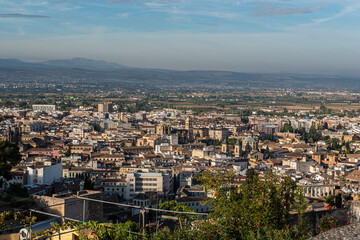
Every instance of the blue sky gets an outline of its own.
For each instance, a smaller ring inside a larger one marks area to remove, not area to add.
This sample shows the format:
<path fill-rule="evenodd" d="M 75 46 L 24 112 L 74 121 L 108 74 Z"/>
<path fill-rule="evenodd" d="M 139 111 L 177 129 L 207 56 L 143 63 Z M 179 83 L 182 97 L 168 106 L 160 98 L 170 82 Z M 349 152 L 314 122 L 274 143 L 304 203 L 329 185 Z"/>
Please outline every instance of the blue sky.
<path fill-rule="evenodd" d="M 360 63 L 360 0 L 329 0 L 325 1 L 307 0 L 223 0 L 93 0 L 34 0 L 16 1 L 0 0 L 0 58 L 18 58 L 29 61 L 36 61 L 80 57 L 111 61 L 130 66 L 189 70 L 198 69 L 232 70 L 246 72 L 325 72 L 357 69 Z"/>

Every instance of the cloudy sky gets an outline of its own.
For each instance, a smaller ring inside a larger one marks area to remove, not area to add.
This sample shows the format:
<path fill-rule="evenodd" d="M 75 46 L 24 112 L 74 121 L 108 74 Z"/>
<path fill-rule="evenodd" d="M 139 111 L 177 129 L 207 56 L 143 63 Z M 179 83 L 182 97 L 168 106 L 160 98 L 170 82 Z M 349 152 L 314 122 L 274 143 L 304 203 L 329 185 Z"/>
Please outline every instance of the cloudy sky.
<path fill-rule="evenodd" d="M 210 69 L 249 72 L 321 72 L 358 69 L 360 64 L 360 0 L 354 0 L 211 0 L 22 0 L 0 0 L 0 58 L 18 58 L 29 61 L 38 61 L 82 57 L 115 62 L 134 67 L 143 67 L 177 69 Z"/>

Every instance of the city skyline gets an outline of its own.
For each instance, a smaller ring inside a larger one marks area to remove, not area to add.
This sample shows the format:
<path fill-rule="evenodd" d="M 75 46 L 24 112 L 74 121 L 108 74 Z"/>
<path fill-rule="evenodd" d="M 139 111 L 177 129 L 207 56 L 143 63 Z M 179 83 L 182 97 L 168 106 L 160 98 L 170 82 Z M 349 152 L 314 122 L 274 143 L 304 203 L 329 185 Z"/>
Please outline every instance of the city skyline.
<path fill-rule="evenodd" d="M 84 1 L 80 3 L 68 0 L 44 1 L 0 1 L 0 44 L 1 58 L 17 58 L 28 61 L 43 61 L 51 59 L 64 59 L 79 57 L 110 61 L 134 67 L 157 68 L 184 70 L 203 69 L 226 70 L 246 72 L 294 72 L 317 73 L 321 72 L 351 70 L 356 69 L 359 62 L 359 32 L 355 26 L 359 16 L 360 4 L 356 1 L 289 1 L 280 0 L 264 1 L 200 1 L 180 0 L 134 1 L 128 0 Z"/>

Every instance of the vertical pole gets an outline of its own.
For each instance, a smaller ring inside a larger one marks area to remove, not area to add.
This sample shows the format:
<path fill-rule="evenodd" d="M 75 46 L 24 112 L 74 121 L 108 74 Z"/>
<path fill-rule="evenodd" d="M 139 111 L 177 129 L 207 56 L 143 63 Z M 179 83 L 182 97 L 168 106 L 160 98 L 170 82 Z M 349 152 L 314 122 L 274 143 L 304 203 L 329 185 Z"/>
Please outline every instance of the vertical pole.
<path fill-rule="evenodd" d="M 83 225 L 85 222 L 85 211 L 86 201 L 84 198 L 83 205 Z M 84 227 L 83 234 L 85 237 L 85 229 Z"/>
<path fill-rule="evenodd" d="M 58 231 L 59 235 L 59 240 L 61 240 L 61 226 L 60 226 Z"/>
<path fill-rule="evenodd" d="M 142 212 L 143 229 L 143 234 L 145 234 L 145 210 L 143 207 Z"/>
<path fill-rule="evenodd" d="M 156 226 L 156 233 L 158 229 L 158 222 L 159 224 L 158 217 L 158 211 L 155 211 L 156 217 L 155 222 L 156 220 L 157 225 Z M 156 208 L 159 208 L 159 198 L 158 200 L 159 195 L 157 191 L 157 194 L 156 199 L 157 203 Z"/>
<path fill-rule="evenodd" d="M 64 225 L 66 220 L 64 215 L 62 218 L 62 227 Z M 61 235 L 60 230 L 61 232 L 61 228 L 60 226 L 59 233 L 59 240 L 61 240 Z"/>
<path fill-rule="evenodd" d="M 31 209 L 29 214 L 30 218 L 30 223 L 29 228 L 30 240 L 32 240 L 32 220 L 31 222 L 32 218 L 32 212 Z"/>
<path fill-rule="evenodd" d="M 84 198 L 83 205 L 83 219 L 82 219 L 84 223 L 85 221 L 85 211 L 86 201 Z"/>

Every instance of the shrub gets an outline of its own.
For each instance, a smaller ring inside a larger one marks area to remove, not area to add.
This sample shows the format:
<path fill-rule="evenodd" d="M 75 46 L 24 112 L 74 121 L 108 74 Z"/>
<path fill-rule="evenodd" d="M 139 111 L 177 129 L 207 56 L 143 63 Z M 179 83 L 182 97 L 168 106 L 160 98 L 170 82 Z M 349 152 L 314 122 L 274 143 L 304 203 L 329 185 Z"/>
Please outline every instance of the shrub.
<path fill-rule="evenodd" d="M 325 203 L 327 203 L 331 205 L 334 205 L 335 203 L 335 195 L 330 195 L 325 198 Z"/>
<path fill-rule="evenodd" d="M 203 174 L 200 178 L 206 190 L 215 197 L 208 202 L 213 206 L 212 212 L 209 216 L 213 222 L 208 224 L 203 224 L 203 232 L 211 232 L 214 227 L 216 232 L 221 232 L 221 236 L 225 238 L 236 239 L 262 239 L 265 233 L 276 231 L 282 231 L 287 225 L 287 220 L 290 215 L 290 210 L 297 210 L 299 215 L 299 224 L 297 228 L 300 235 L 308 233 L 302 218 L 305 207 L 302 190 L 288 177 L 278 177 L 268 171 L 262 180 L 254 169 L 248 169 L 245 184 L 240 186 L 234 185 L 234 174 L 231 172 L 219 172 L 215 173 L 207 172 Z M 288 229 L 292 231 L 293 227 Z M 255 236 L 263 236 L 258 238 Z"/>
<path fill-rule="evenodd" d="M 337 227 L 337 221 L 333 219 L 334 218 L 327 215 L 324 216 L 324 217 L 320 219 L 320 226 L 319 224 L 318 229 L 319 233 L 327 232 L 329 230 Z"/>
<path fill-rule="evenodd" d="M 9 188 L 8 190 L 8 194 L 18 197 L 27 197 L 29 196 L 27 188 L 26 188 L 19 183 L 11 183 Z"/>

